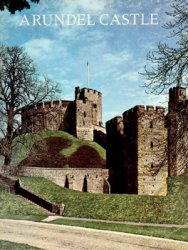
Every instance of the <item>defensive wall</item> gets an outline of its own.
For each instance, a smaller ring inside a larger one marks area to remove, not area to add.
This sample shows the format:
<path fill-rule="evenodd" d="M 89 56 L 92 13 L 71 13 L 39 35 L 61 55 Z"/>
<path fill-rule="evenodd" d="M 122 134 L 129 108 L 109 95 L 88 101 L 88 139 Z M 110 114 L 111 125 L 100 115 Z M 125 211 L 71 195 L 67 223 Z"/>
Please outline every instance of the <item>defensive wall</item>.
<path fill-rule="evenodd" d="M 116 117 L 106 123 L 107 133 L 107 167 L 111 170 L 113 178 L 112 179 L 112 190 L 119 190 L 119 192 L 146 195 L 166 195 L 167 189 L 166 181 L 167 173 L 167 162 L 165 156 L 166 151 L 167 131 L 165 127 L 165 122 L 164 107 L 159 107 L 147 106 L 139 105 L 123 113 L 123 116 Z"/>
<path fill-rule="evenodd" d="M 65 187 L 71 189 L 85 192 L 96 193 L 110 192 L 110 187 L 108 182 L 108 178 L 109 174 L 107 169 L 98 169 L 100 168 L 92 169 L 86 168 L 78 169 L 46 168 L 34 167 L 24 166 L 19 170 L 18 175 L 27 176 L 39 177 L 43 177 L 50 180 L 51 181 L 62 187 Z"/>

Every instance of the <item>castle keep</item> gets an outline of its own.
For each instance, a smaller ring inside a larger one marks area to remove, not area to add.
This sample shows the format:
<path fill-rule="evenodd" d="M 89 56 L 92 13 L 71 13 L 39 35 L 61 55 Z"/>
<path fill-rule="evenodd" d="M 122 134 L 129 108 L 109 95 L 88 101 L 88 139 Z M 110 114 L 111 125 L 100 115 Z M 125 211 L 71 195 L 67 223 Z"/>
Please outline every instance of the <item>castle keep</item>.
<path fill-rule="evenodd" d="M 96 140 L 105 137 L 106 130 L 102 125 L 102 94 L 98 91 L 86 88 L 81 89 L 77 86 L 75 89 L 75 101 L 58 100 L 54 101 L 47 101 L 33 105 L 27 106 L 22 109 L 22 121 L 23 133 L 29 133 L 46 130 L 60 130 L 65 131 L 73 135 L 79 139 L 93 141 L 101 142 Z M 64 187 L 80 191 L 98 193 L 109 192 L 110 187 L 108 181 L 109 173 L 108 169 L 104 169 L 100 164 L 95 168 L 85 165 L 80 168 L 58 168 L 55 164 L 53 168 L 43 167 L 36 164 L 35 166 L 25 166 L 21 168 L 19 174 L 25 176 L 33 176 L 46 178 L 63 187 Z"/>
<path fill-rule="evenodd" d="M 22 109 L 22 122 L 23 132 L 33 132 L 45 130 L 62 130 L 70 133 L 80 139 L 93 141 L 95 139 L 94 136 L 99 131 L 105 135 L 105 129 L 102 125 L 102 94 L 98 91 L 86 88 L 81 89 L 77 86 L 75 89 L 75 101 L 65 101 L 67 100 L 59 101 L 60 100 L 49 102 L 51 101 L 46 101 L 38 104 L 29 106 Z"/>

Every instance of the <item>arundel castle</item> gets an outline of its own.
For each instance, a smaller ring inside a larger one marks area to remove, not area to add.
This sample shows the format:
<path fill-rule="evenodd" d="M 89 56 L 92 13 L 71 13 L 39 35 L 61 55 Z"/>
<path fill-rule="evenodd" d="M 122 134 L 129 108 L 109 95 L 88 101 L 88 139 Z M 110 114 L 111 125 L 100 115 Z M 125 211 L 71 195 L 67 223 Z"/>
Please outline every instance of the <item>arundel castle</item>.
<path fill-rule="evenodd" d="M 184 154 L 183 149 L 187 151 L 187 135 L 186 131 L 181 123 L 185 125 L 188 118 L 188 100 L 186 100 L 186 89 L 182 87 L 175 87 L 169 90 L 169 99 L 168 112 L 166 115 L 164 107 L 158 107 L 138 105 L 129 110 L 125 111 L 122 116 L 117 116 L 106 122 L 106 129 L 102 123 L 102 94 L 98 91 L 86 88 L 75 87 L 75 101 L 57 101 L 40 103 L 35 106 L 31 106 L 23 108 L 22 113 L 22 123 L 24 128 L 24 132 L 32 132 L 44 130 L 61 130 L 66 131 L 80 139 L 93 141 L 97 142 L 106 148 L 106 154 L 107 160 L 106 165 L 106 169 L 91 171 L 85 165 L 85 170 L 76 170 L 75 175 L 79 175 L 79 181 L 87 177 L 91 179 L 91 185 L 90 192 L 104 192 L 104 179 L 109 187 L 108 191 L 114 193 L 127 193 L 143 195 L 167 195 L 167 177 L 179 175 L 187 170 L 186 161 L 186 154 Z M 78 182 L 75 181 L 74 185 L 69 188 L 80 190 Z M 67 181 L 67 169 L 64 174 L 64 182 Z M 28 172 L 33 175 L 32 171 Z M 43 176 L 40 172 L 39 176 Z"/>

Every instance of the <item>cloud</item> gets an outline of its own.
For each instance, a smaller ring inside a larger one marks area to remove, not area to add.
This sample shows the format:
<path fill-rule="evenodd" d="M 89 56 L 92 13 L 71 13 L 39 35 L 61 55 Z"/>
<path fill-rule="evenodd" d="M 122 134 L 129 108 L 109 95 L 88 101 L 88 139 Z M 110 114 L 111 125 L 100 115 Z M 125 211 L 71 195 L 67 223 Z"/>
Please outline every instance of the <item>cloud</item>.
<path fill-rule="evenodd" d="M 116 79 L 119 80 L 125 79 L 129 81 L 135 81 L 135 82 L 139 80 L 140 76 L 138 72 L 139 71 L 131 71 L 125 74 L 123 74 L 117 77 Z"/>
<path fill-rule="evenodd" d="M 128 61 L 132 59 L 132 55 L 126 50 L 124 51 L 122 51 L 118 53 L 109 53 L 103 54 L 102 58 L 105 64 L 106 63 L 110 65 L 113 64 L 113 65 L 117 65 Z"/>
<path fill-rule="evenodd" d="M 39 38 L 41 39 L 34 39 L 30 40 L 22 45 L 25 47 L 27 51 L 30 55 L 30 56 L 34 58 L 38 58 L 42 57 L 47 53 L 51 53 L 53 48 L 54 43 L 55 42 L 49 39 L 43 38 Z"/>
<path fill-rule="evenodd" d="M 3 41 L 7 40 L 9 37 L 11 33 L 12 28 L 13 28 L 17 27 L 20 19 L 20 15 L 16 14 L 18 15 L 11 15 L 8 11 L 4 10 L 6 11 L 0 12 L 0 40 Z"/>
<path fill-rule="evenodd" d="M 55 58 L 55 55 L 60 55 L 58 54 L 65 55 L 66 53 L 66 49 L 61 47 L 56 41 L 51 39 L 45 38 L 41 38 L 37 39 L 33 39 L 28 41 L 22 45 L 26 50 L 28 53 L 34 60 L 37 59 L 37 61 L 41 61 L 42 60 L 46 62 L 45 59 L 48 60 L 52 58 Z"/>
<path fill-rule="evenodd" d="M 89 13 L 93 13 L 97 14 L 97 12 L 101 12 L 105 10 L 110 6 L 113 4 L 113 0 L 95 0 L 91 2 L 92 1 L 84 0 L 71 0 L 73 1 L 67 0 L 63 0 L 65 1 L 57 1 L 56 3 L 56 7 L 61 11 L 63 11 L 63 13 L 80 13 L 84 12 L 84 13 L 88 12 Z"/>

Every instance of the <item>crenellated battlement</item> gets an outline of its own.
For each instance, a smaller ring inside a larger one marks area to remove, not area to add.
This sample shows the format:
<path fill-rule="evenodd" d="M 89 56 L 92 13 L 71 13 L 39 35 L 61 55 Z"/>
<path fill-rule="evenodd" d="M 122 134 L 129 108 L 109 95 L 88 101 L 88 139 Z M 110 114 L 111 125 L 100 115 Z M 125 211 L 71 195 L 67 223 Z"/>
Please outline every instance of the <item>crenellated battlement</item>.
<path fill-rule="evenodd" d="M 123 136 L 124 130 L 123 117 L 119 116 L 117 116 L 115 117 L 110 120 L 106 122 L 106 127 L 107 131 L 109 130 L 113 130 L 115 133 L 115 131 L 119 133 L 117 134 L 122 134 Z"/>
<path fill-rule="evenodd" d="M 46 101 L 39 103 L 38 103 L 34 105 L 26 106 L 23 108 L 23 112 L 27 110 L 27 111 L 32 112 L 32 111 L 36 113 L 36 112 L 49 111 L 53 109 L 57 109 L 66 108 L 71 102 L 72 104 L 72 101 L 62 100 L 55 100 L 51 101 Z"/>
<path fill-rule="evenodd" d="M 78 100 L 76 99 L 80 99 L 84 100 L 82 99 L 87 98 L 89 99 L 90 97 L 92 100 L 92 95 L 95 99 L 97 96 L 101 97 L 102 95 L 102 93 L 96 90 L 88 88 L 84 88 L 80 89 L 80 87 L 76 87 L 75 90 L 75 99 Z"/>
<path fill-rule="evenodd" d="M 106 122 L 106 125 L 109 126 L 112 124 L 116 124 L 122 121 L 123 121 L 123 120 L 122 116 L 117 116 L 111 119 Z"/>
<path fill-rule="evenodd" d="M 128 110 L 123 113 L 123 117 L 127 117 L 135 115 L 139 115 L 145 113 L 145 114 L 150 113 L 148 114 L 155 113 L 159 113 L 163 114 L 165 112 L 165 108 L 160 106 L 155 106 L 157 107 L 148 105 L 146 106 L 142 105 L 138 105 Z"/>

